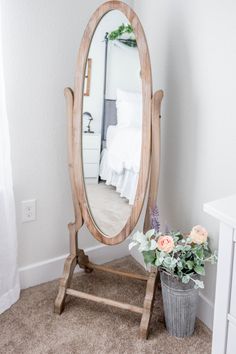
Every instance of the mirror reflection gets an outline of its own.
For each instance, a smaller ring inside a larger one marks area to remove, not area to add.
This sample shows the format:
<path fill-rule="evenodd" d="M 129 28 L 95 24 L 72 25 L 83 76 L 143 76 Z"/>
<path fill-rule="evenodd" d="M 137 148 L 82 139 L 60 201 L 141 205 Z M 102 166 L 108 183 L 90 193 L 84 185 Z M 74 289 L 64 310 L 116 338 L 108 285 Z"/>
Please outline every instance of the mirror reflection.
<path fill-rule="evenodd" d="M 142 100 L 141 89 L 142 83 L 139 56 L 136 40 L 131 26 L 124 15 L 118 10 L 107 13 L 100 22 L 94 34 L 90 47 L 84 81 L 83 120 L 83 164 L 86 192 L 90 210 L 96 224 L 103 233 L 109 237 L 114 236 L 120 232 L 129 218 L 135 198 L 138 181 L 140 166 L 142 134 Z"/>

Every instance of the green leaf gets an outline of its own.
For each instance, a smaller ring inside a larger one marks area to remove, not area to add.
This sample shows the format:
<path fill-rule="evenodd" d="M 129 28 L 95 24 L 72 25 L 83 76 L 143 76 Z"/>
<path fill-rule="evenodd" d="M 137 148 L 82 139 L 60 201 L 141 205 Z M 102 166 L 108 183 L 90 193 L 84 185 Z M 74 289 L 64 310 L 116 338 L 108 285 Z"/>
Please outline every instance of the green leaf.
<path fill-rule="evenodd" d="M 204 255 L 203 250 L 202 248 L 198 248 L 195 252 L 196 256 L 200 259 L 203 259 Z"/>
<path fill-rule="evenodd" d="M 152 229 L 148 230 L 145 234 L 145 235 L 148 240 L 152 239 L 151 238 L 155 233 L 155 229 Z"/>
<path fill-rule="evenodd" d="M 210 264 L 214 264 L 217 263 L 218 257 L 216 252 L 215 251 L 211 258 L 210 262 L 212 263 Z"/>
<path fill-rule="evenodd" d="M 164 258 L 168 255 L 168 254 L 163 251 L 161 251 L 160 254 L 161 257 Z"/>
<path fill-rule="evenodd" d="M 194 265 L 194 262 L 189 260 L 186 262 L 186 264 L 189 270 L 192 270 Z"/>
<path fill-rule="evenodd" d="M 178 261 L 177 264 L 178 268 L 183 269 L 183 265 L 182 261 Z"/>
<path fill-rule="evenodd" d="M 169 257 L 165 257 L 163 261 L 163 264 L 166 268 L 171 269 L 175 268 L 177 261 L 175 258 Z"/>
<path fill-rule="evenodd" d="M 179 245 L 177 245 L 175 249 L 176 252 L 183 251 L 184 247 L 185 246 Z"/>
<path fill-rule="evenodd" d="M 156 259 L 155 264 L 156 266 L 160 266 L 162 263 L 164 259 L 164 257 L 163 253 L 157 250 L 155 250 Z"/>
<path fill-rule="evenodd" d="M 141 253 L 143 253 L 143 255 L 145 264 L 152 264 L 154 262 L 155 258 L 155 253 L 152 251 L 145 251 Z"/>
<path fill-rule="evenodd" d="M 162 259 L 160 258 L 156 258 L 155 263 L 155 264 L 158 268 L 162 263 Z"/>
<path fill-rule="evenodd" d="M 185 245 L 183 248 L 184 251 L 186 252 L 191 250 L 191 246 L 189 245 Z"/>
<path fill-rule="evenodd" d="M 205 270 L 203 266 L 197 265 L 194 267 L 194 271 L 198 274 L 203 275 L 205 275 Z"/>
<path fill-rule="evenodd" d="M 188 251 L 187 253 L 186 251 L 185 258 L 186 259 L 187 259 L 191 257 L 192 257 L 193 253 L 192 251 Z"/>
<path fill-rule="evenodd" d="M 194 280 L 195 284 L 194 288 L 197 288 L 195 289 L 199 288 L 203 289 L 204 288 L 204 284 L 203 281 L 198 280 Z"/>
<path fill-rule="evenodd" d="M 131 25 L 129 23 L 128 25 L 122 24 L 115 30 L 114 30 L 108 34 L 108 39 L 111 40 L 118 40 L 127 45 L 131 47 L 136 47 L 137 45 L 136 39 L 134 38 L 134 34 L 132 37 L 133 32 L 133 29 Z M 121 36 L 126 33 L 130 34 L 130 38 L 125 39 Z"/>
<path fill-rule="evenodd" d="M 170 267 L 173 268 L 175 268 L 177 261 L 174 257 L 173 259 L 172 257 Z"/>
<path fill-rule="evenodd" d="M 170 257 L 165 257 L 163 263 L 165 267 L 169 268 L 171 266 L 172 258 Z"/>
<path fill-rule="evenodd" d="M 178 269 L 176 274 L 177 274 L 180 279 L 182 279 L 183 275 L 183 272 L 179 269 Z"/>
<path fill-rule="evenodd" d="M 181 233 L 178 231 L 179 232 L 174 232 L 174 236 L 177 237 L 181 237 L 182 238 L 183 237 Z"/>
<path fill-rule="evenodd" d="M 188 284 L 186 283 L 188 283 L 190 279 L 190 275 L 186 274 L 188 275 L 184 275 L 182 278 L 182 283 Z"/>

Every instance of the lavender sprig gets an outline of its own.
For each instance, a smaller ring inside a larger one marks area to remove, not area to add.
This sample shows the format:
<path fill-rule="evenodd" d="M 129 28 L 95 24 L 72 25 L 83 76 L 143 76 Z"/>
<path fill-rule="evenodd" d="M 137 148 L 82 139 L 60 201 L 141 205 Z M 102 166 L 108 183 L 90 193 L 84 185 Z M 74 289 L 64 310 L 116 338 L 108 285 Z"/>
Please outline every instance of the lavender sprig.
<path fill-rule="evenodd" d="M 158 207 L 156 206 L 152 209 L 150 209 L 150 221 L 152 229 L 154 229 L 156 232 L 157 233 L 161 232 L 160 231 L 159 213 Z"/>

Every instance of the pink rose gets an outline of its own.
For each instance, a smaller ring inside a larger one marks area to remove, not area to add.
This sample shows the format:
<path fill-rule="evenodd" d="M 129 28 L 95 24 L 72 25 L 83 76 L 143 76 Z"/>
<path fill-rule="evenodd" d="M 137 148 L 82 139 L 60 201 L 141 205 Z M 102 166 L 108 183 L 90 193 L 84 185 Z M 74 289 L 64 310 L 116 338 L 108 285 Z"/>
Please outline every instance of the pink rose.
<path fill-rule="evenodd" d="M 195 225 L 197 226 L 194 226 L 189 236 L 191 238 L 192 242 L 197 244 L 201 244 L 207 241 L 208 233 L 206 229 L 200 225 Z"/>
<path fill-rule="evenodd" d="M 159 237 L 157 243 L 157 248 L 161 251 L 165 251 L 163 252 L 169 253 L 173 251 L 174 246 L 174 242 L 172 237 L 167 235 L 164 235 Z"/>

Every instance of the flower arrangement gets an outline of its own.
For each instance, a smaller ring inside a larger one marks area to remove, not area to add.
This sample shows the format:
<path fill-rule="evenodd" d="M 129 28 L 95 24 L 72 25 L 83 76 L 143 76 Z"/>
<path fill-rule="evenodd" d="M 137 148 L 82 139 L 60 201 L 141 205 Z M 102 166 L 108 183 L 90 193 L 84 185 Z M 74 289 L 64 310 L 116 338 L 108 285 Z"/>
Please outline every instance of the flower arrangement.
<path fill-rule="evenodd" d="M 151 214 L 151 221 L 153 228 L 144 234 L 140 232 L 135 233 L 129 246 L 130 250 L 133 246 L 138 246 L 138 250 L 142 253 L 146 264 L 157 266 L 159 269 L 168 273 L 175 277 L 179 278 L 183 283 L 187 283 L 191 280 L 195 283 L 194 288 L 204 288 L 204 282 L 197 278 L 195 274 L 203 276 L 205 275 L 205 263 L 208 262 L 215 263 L 217 259 L 216 253 L 212 253 L 208 244 L 208 233 L 206 229 L 200 225 L 194 226 L 189 234 L 185 235 L 177 231 L 168 231 L 164 233 L 160 232 L 160 225 L 158 221 L 158 210 L 156 207 Z"/>

